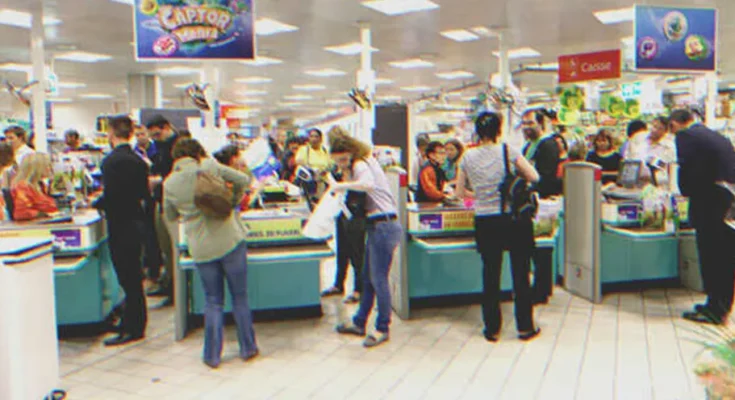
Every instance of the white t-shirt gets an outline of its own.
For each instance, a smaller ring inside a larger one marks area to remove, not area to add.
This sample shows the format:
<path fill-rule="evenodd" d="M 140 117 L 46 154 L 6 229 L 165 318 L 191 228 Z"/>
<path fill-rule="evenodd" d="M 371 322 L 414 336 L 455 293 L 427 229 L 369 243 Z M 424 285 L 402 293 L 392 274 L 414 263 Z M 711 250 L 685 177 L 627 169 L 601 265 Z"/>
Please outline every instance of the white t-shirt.
<path fill-rule="evenodd" d="M 470 149 L 463 155 L 460 165 L 475 192 L 475 214 L 479 216 L 488 216 L 501 214 L 501 197 L 500 186 L 505 177 L 505 169 L 503 148 L 504 143 L 485 145 Z M 511 173 L 517 173 L 515 166 L 516 160 L 522 156 L 518 150 L 512 146 L 508 145 L 508 161 Z"/>
<path fill-rule="evenodd" d="M 21 165 L 22 161 L 27 155 L 35 153 L 35 150 L 31 149 L 28 145 L 24 145 L 23 146 L 14 151 L 16 164 L 19 166 Z"/>

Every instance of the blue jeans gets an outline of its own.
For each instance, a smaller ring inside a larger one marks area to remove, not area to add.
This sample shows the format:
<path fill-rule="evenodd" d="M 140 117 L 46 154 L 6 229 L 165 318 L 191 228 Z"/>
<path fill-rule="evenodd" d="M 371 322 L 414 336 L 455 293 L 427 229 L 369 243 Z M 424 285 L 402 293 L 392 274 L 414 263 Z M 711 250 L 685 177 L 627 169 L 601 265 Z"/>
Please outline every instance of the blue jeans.
<path fill-rule="evenodd" d="M 380 222 L 373 224 L 368 223 L 367 233 L 366 258 L 363 270 L 363 284 L 359 308 L 353 319 L 354 326 L 364 329 L 377 296 L 378 315 L 376 322 L 376 330 L 383 333 L 388 333 L 391 319 L 392 309 L 389 282 L 389 274 L 394 252 L 400 241 L 403 231 L 401 225 L 397 222 Z"/>
<path fill-rule="evenodd" d="M 233 316 L 236 323 L 241 358 L 246 358 L 258 351 L 256 343 L 251 312 L 248 302 L 247 291 L 247 244 L 243 242 L 232 251 L 220 259 L 203 263 L 197 263 L 197 268 L 200 275 L 206 297 L 205 318 L 205 331 L 203 357 L 204 362 L 215 367 L 220 363 L 223 346 L 224 319 L 223 315 L 224 299 L 224 282 L 226 278 L 232 298 Z"/>

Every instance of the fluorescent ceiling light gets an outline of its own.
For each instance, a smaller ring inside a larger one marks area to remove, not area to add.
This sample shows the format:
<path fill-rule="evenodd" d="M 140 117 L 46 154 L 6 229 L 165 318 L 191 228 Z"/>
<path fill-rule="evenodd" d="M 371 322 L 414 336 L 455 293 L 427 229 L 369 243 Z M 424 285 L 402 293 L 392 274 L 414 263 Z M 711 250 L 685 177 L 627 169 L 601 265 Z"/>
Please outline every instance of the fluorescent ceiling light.
<path fill-rule="evenodd" d="M 255 76 L 254 77 L 238 78 L 236 80 L 236 82 L 240 83 L 249 84 L 262 84 L 269 83 L 273 81 L 273 79 L 267 77 L 263 77 Z"/>
<path fill-rule="evenodd" d="M 479 36 L 467 30 L 463 29 L 456 29 L 454 30 L 449 30 L 440 32 L 441 35 L 449 39 L 459 42 L 464 42 L 478 40 Z"/>
<path fill-rule="evenodd" d="M 422 60 L 417 58 L 415 59 L 411 59 L 391 62 L 390 65 L 396 68 L 405 69 L 428 68 L 433 67 L 434 64 L 428 61 Z"/>
<path fill-rule="evenodd" d="M 625 22 L 633 21 L 634 17 L 634 9 L 631 7 L 627 8 L 615 9 L 598 11 L 593 13 L 596 18 L 603 24 L 609 25 L 610 24 L 615 24 Z"/>
<path fill-rule="evenodd" d="M 263 90 L 246 90 L 239 92 L 240 95 L 247 96 L 262 96 L 267 94 L 267 91 Z"/>
<path fill-rule="evenodd" d="M 73 89 L 82 88 L 86 87 L 86 84 L 77 82 L 58 82 L 56 86 L 59 88 L 68 89 Z"/>
<path fill-rule="evenodd" d="M 312 96 L 308 95 L 298 94 L 300 95 L 287 95 L 283 96 L 283 99 L 291 101 L 301 101 L 312 100 L 313 98 Z"/>
<path fill-rule="evenodd" d="M 538 91 L 534 92 L 530 92 L 526 94 L 526 97 L 532 98 L 541 97 L 548 97 L 549 95 L 548 93 L 541 91 Z"/>
<path fill-rule="evenodd" d="M 47 98 L 47 101 L 55 103 L 71 103 L 72 101 L 72 99 L 68 98 L 50 97 L 52 98 Z"/>
<path fill-rule="evenodd" d="M 91 93 L 87 94 L 83 94 L 79 96 L 80 98 L 91 99 L 110 99 L 114 98 L 114 96 L 109 94 L 97 93 Z"/>
<path fill-rule="evenodd" d="M 508 56 L 510 59 L 527 58 L 539 57 L 541 54 L 536 50 L 532 48 L 528 47 L 523 47 L 521 48 L 513 49 L 508 51 Z M 499 56 L 499 52 L 492 52 L 497 57 Z"/>
<path fill-rule="evenodd" d="M 375 80 L 375 84 L 378 85 L 388 85 L 393 83 L 394 81 L 390 79 L 384 78 L 378 78 Z"/>
<path fill-rule="evenodd" d="M 264 101 L 261 99 L 240 99 L 236 102 L 239 103 L 249 105 L 258 104 L 262 104 Z"/>
<path fill-rule="evenodd" d="M 277 104 L 281 107 L 299 107 L 304 105 L 302 103 L 294 102 L 281 102 Z"/>
<path fill-rule="evenodd" d="M 385 95 L 387 96 L 383 96 L 379 97 L 379 100 L 382 101 L 400 101 L 401 99 L 401 97 L 396 95 Z"/>
<path fill-rule="evenodd" d="M 80 51 L 71 51 L 73 52 L 64 53 L 56 56 L 54 59 L 75 62 L 92 63 L 109 60 L 113 57 L 103 54 Z"/>
<path fill-rule="evenodd" d="M 489 29 L 485 27 L 481 26 L 477 26 L 472 28 L 469 30 L 476 34 L 483 37 L 492 37 L 496 36 L 496 33 Z"/>
<path fill-rule="evenodd" d="M 158 70 L 156 72 L 161 75 L 183 75 L 198 74 L 199 70 L 194 68 L 179 66 L 175 66 L 173 67 L 169 67 Z"/>
<path fill-rule="evenodd" d="M 327 88 L 323 85 L 315 84 L 299 84 L 295 85 L 291 85 L 294 90 L 307 91 L 320 91 L 325 89 Z"/>
<path fill-rule="evenodd" d="M 125 4 L 133 6 L 134 4 L 134 0 L 110 0 L 113 2 L 122 3 L 120 4 Z"/>
<path fill-rule="evenodd" d="M 267 18 L 261 18 L 256 21 L 255 25 L 256 29 L 256 34 L 262 36 L 268 36 L 280 33 L 290 32 L 297 31 L 299 28 L 295 26 L 283 23 L 273 19 Z"/>
<path fill-rule="evenodd" d="M 174 87 L 178 89 L 185 89 L 192 85 L 192 83 L 181 83 L 179 84 L 175 84 Z"/>
<path fill-rule="evenodd" d="M 414 92 L 422 92 L 431 90 L 431 87 L 427 86 L 417 85 L 413 85 L 415 86 L 411 86 L 401 87 L 401 90 L 405 91 Z"/>
<path fill-rule="evenodd" d="M 405 14 L 413 12 L 426 11 L 439 8 L 439 5 L 428 0 L 374 0 L 370 1 L 366 1 L 362 2 L 362 5 L 387 15 L 392 16 Z"/>
<path fill-rule="evenodd" d="M 323 68 L 325 69 L 312 70 L 308 70 L 304 72 L 308 75 L 319 77 L 331 77 L 342 76 L 346 75 L 346 72 L 339 70 L 331 68 Z"/>
<path fill-rule="evenodd" d="M 330 100 L 326 100 L 326 104 L 331 105 L 340 105 L 349 103 L 350 102 L 346 99 L 328 99 Z"/>
<path fill-rule="evenodd" d="M 360 42 L 352 42 L 347 44 L 332 46 L 324 47 L 324 50 L 346 56 L 359 54 L 362 52 L 363 46 Z M 371 52 L 377 52 L 379 49 L 372 47 L 370 49 Z"/>
<path fill-rule="evenodd" d="M 23 28 L 30 29 L 32 24 L 32 17 L 30 13 L 9 9 L 0 9 L 0 25 L 8 25 Z M 43 21 L 44 25 L 56 25 L 62 23 L 59 19 L 52 17 L 44 17 Z"/>
<path fill-rule="evenodd" d="M 19 72 L 24 72 L 30 74 L 32 71 L 32 66 L 29 64 L 7 63 L 5 64 L 0 64 L 0 70 L 6 71 Z"/>
<path fill-rule="evenodd" d="M 452 71 L 448 72 L 445 72 L 437 73 L 436 76 L 441 79 L 452 80 L 459 79 L 463 79 L 470 78 L 474 77 L 474 74 L 468 71 Z"/>
<path fill-rule="evenodd" d="M 263 57 L 257 57 L 253 60 L 249 60 L 241 61 L 241 63 L 252 66 L 257 66 L 255 67 L 274 65 L 282 64 L 283 62 L 282 60 L 274 58 L 262 56 Z"/>

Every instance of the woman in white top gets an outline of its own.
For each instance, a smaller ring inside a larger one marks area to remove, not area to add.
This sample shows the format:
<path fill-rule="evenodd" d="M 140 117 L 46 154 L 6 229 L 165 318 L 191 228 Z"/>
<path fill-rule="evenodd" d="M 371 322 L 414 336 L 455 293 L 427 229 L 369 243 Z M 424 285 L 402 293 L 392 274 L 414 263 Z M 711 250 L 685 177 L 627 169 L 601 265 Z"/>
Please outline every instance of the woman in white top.
<path fill-rule="evenodd" d="M 457 196 L 461 198 L 465 196 L 465 183 L 467 179 L 475 191 L 475 237 L 477 249 L 483 259 L 483 291 L 482 308 L 485 327 L 484 336 L 490 343 L 498 340 L 502 325 L 502 316 L 500 308 L 500 282 L 503 252 L 507 250 L 510 254 L 514 296 L 516 324 L 519 338 L 523 340 L 531 340 L 540 333 L 533 320 L 533 301 L 529 278 L 531 257 L 535 246 L 532 220 L 515 219 L 510 215 L 507 205 L 503 211 L 500 187 L 505 177 L 504 144 L 500 141 L 502 121 L 501 115 L 491 112 L 485 112 L 476 119 L 476 132 L 480 139 L 480 146 L 467 151 L 461 161 L 457 183 Z M 508 145 L 508 161 L 511 171 L 531 182 L 538 182 L 539 174 L 517 150 Z"/>
<path fill-rule="evenodd" d="M 351 172 L 351 180 L 337 184 L 330 174 L 330 189 L 337 191 L 353 190 L 367 193 L 367 237 L 362 289 L 359 308 L 351 323 L 343 324 L 336 327 L 338 333 L 356 335 L 362 337 L 366 336 L 366 324 L 376 298 L 378 311 L 376 322 L 376 334 L 367 336 L 362 344 L 366 347 L 374 347 L 389 340 L 389 327 L 392 313 L 390 288 L 388 278 L 394 252 L 403 234 L 403 230 L 397 219 L 397 203 L 392 193 L 386 176 L 381 166 L 372 155 L 372 149 L 368 145 L 348 136 L 338 129 L 330 131 L 332 160 L 343 170 Z"/>

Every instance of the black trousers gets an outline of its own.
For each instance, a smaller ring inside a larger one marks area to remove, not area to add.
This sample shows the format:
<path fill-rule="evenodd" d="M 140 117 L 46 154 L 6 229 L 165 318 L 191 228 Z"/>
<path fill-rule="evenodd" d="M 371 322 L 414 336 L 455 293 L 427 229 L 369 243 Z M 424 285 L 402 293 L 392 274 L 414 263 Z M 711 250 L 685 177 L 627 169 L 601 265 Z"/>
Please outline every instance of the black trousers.
<path fill-rule="evenodd" d="M 514 297 L 516 326 L 519 332 L 527 332 L 535 329 L 533 318 L 533 301 L 529 278 L 530 270 L 530 259 L 535 246 L 532 221 L 515 221 L 509 216 L 503 215 L 495 216 L 479 216 L 475 218 L 475 237 L 478 251 L 482 258 L 484 266 L 483 271 L 483 288 L 482 309 L 486 333 L 492 335 L 499 333 L 502 326 L 502 316 L 500 308 L 500 281 L 502 268 L 503 252 L 508 250 L 510 255 Z"/>
<path fill-rule="evenodd" d="M 704 287 L 707 297 L 707 309 L 718 317 L 726 317 L 732 310 L 735 280 L 735 232 L 719 218 L 707 221 L 697 222 L 696 227 L 696 238 L 700 264 L 700 269 Z"/>
<path fill-rule="evenodd" d="M 147 322 L 147 308 L 143 285 L 142 253 L 144 236 L 145 222 L 139 219 L 127 219 L 121 218 L 110 220 L 108 215 L 108 225 L 109 243 L 112 260 L 119 284 L 125 293 L 125 301 L 121 327 L 123 332 L 138 337 L 144 336 Z"/>
<path fill-rule="evenodd" d="M 553 276 L 553 249 L 549 248 L 537 248 L 533 251 L 534 277 L 533 291 L 534 300 L 544 302 L 546 302 L 553 292 L 554 277 Z"/>
<path fill-rule="evenodd" d="M 344 292 L 344 282 L 346 278 L 348 266 L 352 264 L 354 271 L 354 291 L 362 293 L 362 274 L 365 258 L 366 236 L 366 218 L 354 217 L 350 219 L 340 216 L 337 221 L 336 232 L 337 230 L 337 268 L 334 286 Z"/>
<path fill-rule="evenodd" d="M 159 206 L 157 202 L 155 206 L 146 211 L 146 214 L 143 228 L 144 240 L 144 255 L 143 264 L 147 270 L 147 274 L 150 279 L 157 280 L 160 276 L 163 263 L 163 259 L 155 226 L 155 207 Z"/>

